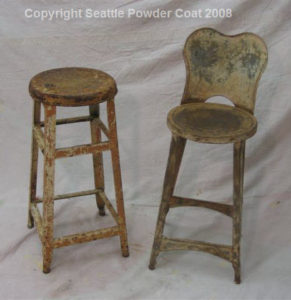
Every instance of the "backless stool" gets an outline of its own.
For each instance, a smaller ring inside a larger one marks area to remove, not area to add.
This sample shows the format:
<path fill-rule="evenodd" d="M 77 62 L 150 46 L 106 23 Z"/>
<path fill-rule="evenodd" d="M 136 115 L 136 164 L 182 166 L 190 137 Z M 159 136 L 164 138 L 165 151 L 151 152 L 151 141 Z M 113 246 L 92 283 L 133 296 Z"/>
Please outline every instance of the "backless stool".
<path fill-rule="evenodd" d="M 121 176 L 116 125 L 114 98 L 117 92 L 116 84 L 113 78 L 102 71 L 84 68 L 60 68 L 46 71 L 38 74 L 30 80 L 29 91 L 34 101 L 33 116 L 31 172 L 28 223 L 28 227 L 33 228 L 35 223 L 43 248 L 43 273 L 49 273 L 52 259 L 53 249 L 74 244 L 92 241 L 98 239 L 120 235 L 121 251 L 124 257 L 129 256 L 124 208 Z M 116 226 L 83 233 L 79 233 L 58 238 L 54 238 L 53 232 L 54 212 L 54 200 L 95 194 L 100 216 L 105 216 L 105 205 L 116 221 Z M 70 157 L 84 154 L 92 154 L 93 158 L 95 189 L 86 191 L 60 195 L 54 195 L 55 160 L 64 157 Z M 80 122 L 90 121 L 92 143 L 88 144 L 56 149 L 56 125 Z M 104 193 L 104 179 L 102 151 L 111 151 L 117 209 L 116 211 Z M 90 115 L 56 120 L 56 106 L 68 107 L 85 106 L 89 106 Z M 42 151 L 44 158 L 43 198 L 36 198 L 38 154 L 38 148 Z M 102 101 L 107 103 L 108 129 L 99 117 L 99 105 Z M 43 213 L 41 216 L 37 203 L 43 203 Z M 44 107 L 44 121 L 41 121 L 41 103 Z M 106 135 L 108 141 L 101 141 L 101 131 Z"/>
<path fill-rule="evenodd" d="M 244 33 L 233 36 L 227 36 L 209 28 L 203 28 L 192 33 L 186 41 L 184 49 L 184 57 L 186 68 L 186 83 L 181 105 L 174 108 L 168 114 L 167 123 L 172 135 L 169 157 L 165 176 L 162 196 L 149 268 L 154 270 L 156 263 L 156 258 L 161 251 L 182 250 L 193 250 L 204 251 L 230 261 L 233 266 L 235 274 L 235 282 L 240 284 L 240 247 L 244 165 L 245 149 L 245 141 L 255 134 L 257 126 L 256 119 L 253 115 L 257 86 L 259 80 L 267 62 L 267 49 L 262 39 L 251 33 Z M 175 185 L 183 153 L 187 139 L 201 143 L 218 144 L 233 143 L 234 147 L 233 188 L 233 205 L 179 197 L 173 195 Z M 195 206 L 207 208 L 223 213 L 233 219 L 232 245 L 220 245 L 192 240 L 168 238 L 162 234 L 168 209 L 182 206 Z M 233 102 L 234 106 L 220 104 L 206 103 L 207 99 L 217 95 L 226 97 Z"/>

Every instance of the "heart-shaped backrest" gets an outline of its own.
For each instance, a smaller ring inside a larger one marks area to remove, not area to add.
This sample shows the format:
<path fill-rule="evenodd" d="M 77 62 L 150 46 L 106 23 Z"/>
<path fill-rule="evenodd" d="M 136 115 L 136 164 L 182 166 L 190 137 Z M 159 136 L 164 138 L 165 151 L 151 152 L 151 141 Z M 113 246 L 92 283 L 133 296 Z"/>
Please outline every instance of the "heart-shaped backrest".
<path fill-rule="evenodd" d="M 209 98 L 215 96 L 224 96 L 233 102 L 235 106 L 245 109 L 252 113 L 255 105 L 256 92 L 259 80 L 267 64 L 267 49 L 263 39 L 252 33 L 243 33 L 232 36 L 225 35 L 211 28 L 202 28 L 194 32 L 187 38 L 184 49 L 184 57 L 187 75 L 182 104 L 192 102 L 204 102 Z"/>

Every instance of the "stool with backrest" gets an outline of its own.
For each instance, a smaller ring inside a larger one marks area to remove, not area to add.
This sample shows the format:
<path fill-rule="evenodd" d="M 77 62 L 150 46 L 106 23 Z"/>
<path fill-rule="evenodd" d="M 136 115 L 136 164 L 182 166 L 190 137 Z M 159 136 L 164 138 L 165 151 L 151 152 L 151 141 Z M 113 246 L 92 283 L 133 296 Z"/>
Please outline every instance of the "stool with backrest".
<path fill-rule="evenodd" d="M 29 91 L 34 101 L 32 132 L 32 150 L 28 226 L 31 229 L 35 223 L 43 248 L 43 273 L 49 273 L 52 259 L 53 249 L 61 247 L 108 237 L 120 236 L 122 256 L 129 256 L 128 248 L 120 166 L 116 125 L 114 97 L 117 92 L 116 83 L 111 76 L 99 70 L 84 68 L 60 68 L 46 71 L 38 74 L 30 80 Z M 116 222 L 116 226 L 55 238 L 53 233 L 54 227 L 54 201 L 88 195 L 96 195 L 96 200 L 100 215 L 105 216 L 104 206 L 109 210 Z M 93 159 L 95 189 L 79 192 L 58 195 L 54 195 L 55 160 L 61 158 L 92 153 Z M 56 149 L 56 125 L 75 123 L 90 121 L 92 143 Z M 104 191 L 104 177 L 102 151 L 107 151 L 111 152 L 117 211 L 108 199 Z M 89 115 L 71 118 L 60 119 L 56 120 L 56 106 L 70 107 L 89 106 Z M 43 152 L 44 158 L 43 198 L 36 197 L 38 154 L 39 149 Z M 108 127 L 102 122 L 99 116 L 99 105 L 102 101 L 107 103 L 107 109 Z M 41 103 L 44 107 L 44 121 L 41 121 Z M 41 215 L 37 203 L 43 203 L 43 212 Z M 102 141 L 101 132 L 107 137 L 107 141 Z"/>
<path fill-rule="evenodd" d="M 172 138 L 164 182 L 162 198 L 159 212 L 149 268 L 154 270 L 156 263 L 156 258 L 161 251 L 182 250 L 191 250 L 204 251 L 230 261 L 233 266 L 235 274 L 235 282 L 240 284 L 240 247 L 244 168 L 245 148 L 245 141 L 256 133 L 257 122 L 253 114 L 258 83 L 267 63 L 267 48 L 262 39 L 251 33 L 244 33 L 232 36 L 228 36 L 210 28 L 202 28 L 192 33 L 186 41 L 184 49 L 184 57 L 186 68 L 186 83 L 181 105 L 174 108 L 168 114 L 167 124 L 172 133 Z M 174 188 L 187 139 L 201 143 L 218 144 L 232 143 L 234 148 L 233 165 L 233 205 L 174 196 Z M 168 209 L 182 206 L 192 206 L 208 208 L 222 213 L 233 218 L 232 245 L 221 245 L 184 239 L 168 238 L 162 234 Z M 234 106 L 210 103 L 204 103 L 212 96 L 223 96 L 231 100 Z"/>

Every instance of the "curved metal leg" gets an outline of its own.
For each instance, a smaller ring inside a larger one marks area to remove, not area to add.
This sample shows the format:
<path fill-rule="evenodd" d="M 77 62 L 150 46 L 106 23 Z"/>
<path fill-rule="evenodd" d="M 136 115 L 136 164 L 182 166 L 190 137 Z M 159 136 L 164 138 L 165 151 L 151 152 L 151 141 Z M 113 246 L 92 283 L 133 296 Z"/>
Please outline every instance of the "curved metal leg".
<path fill-rule="evenodd" d="M 238 142 L 234 144 L 234 169 L 233 176 L 234 180 L 233 195 L 233 231 L 232 262 L 235 274 L 235 278 L 234 279 L 237 284 L 241 283 L 240 264 L 240 249 L 241 227 L 242 214 L 243 192 L 244 166 L 245 152 L 245 141 L 241 141 L 243 142 Z"/>
<path fill-rule="evenodd" d="M 156 259 L 160 251 L 161 240 L 166 217 L 169 209 L 169 202 L 170 198 L 173 194 L 174 189 L 178 174 L 179 169 L 181 162 L 186 143 L 186 139 L 179 137 L 173 136 L 172 138 L 167 166 L 164 180 L 163 191 L 157 222 L 155 235 L 149 266 L 150 269 L 155 269 Z"/>

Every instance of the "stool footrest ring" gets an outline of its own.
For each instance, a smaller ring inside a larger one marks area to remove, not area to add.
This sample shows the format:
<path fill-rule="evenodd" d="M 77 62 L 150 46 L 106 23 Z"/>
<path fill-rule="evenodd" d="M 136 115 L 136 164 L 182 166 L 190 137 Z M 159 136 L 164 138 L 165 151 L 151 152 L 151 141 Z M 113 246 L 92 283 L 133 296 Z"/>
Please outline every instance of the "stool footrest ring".
<path fill-rule="evenodd" d="M 59 200 L 71 198 L 82 196 L 86 196 L 95 194 L 99 192 L 101 190 L 97 189 L 93 189 L 95 190 L 90 190 L 78 192 L 64 194 L 56 195 L 53 200 Z M 41 203 L 43 202 L 42 198 L 36 197 L 36 199 L 35 203 Z"/>
<path fill-rule="evenodd" d="M 172 208 L 184 206 L 189 206 L 202 207 L 214 210 L 222 213 L 230 217 L 232 217 L 233 213 L 233 206 L 228 204 L 219 203 L 202 200 L 186 198 L 182 197 L 172 196 L 169 203 L 171 209 Z"/>
<path fill-rule="evenodd" d="M 161 243 L 160 250 L 161 251 L 186 250 L 200 251 L 209 253 L 213 255 L 218 256 L 222 258 L 231 262 L 232 262 L 232 246 L 224 245 L 220 245 L 212 243 L 208 243 L 199 241 L 195 241 L 186 239 L 171 239 L 164 236 L 163 235 Z"/>
<path fill-rule="evenodd" d="M 120 231 L 119 226 L 112 226 L 114 227 L 110 227 L 87 232 L 83 233 L 74 234 L 54 239 L 53 244 L 53 248 L 58 248 L 66 246 L 69 246 L 74 244 L 87 242 L 99 239 L 115 236 L 120 234 Z"/>
<path fill-rule="evenodd" d="M 55 150 L 55 157 L 56 159 L 66 157 L 70 157 L 79 155 L 92 154 L 99 151 L 106 151 L 111 149 L 111 144 L 107 141 L 103 142 L 102 142 L 95 144 L 90 144 L 80 145 L 69 147 L 59 148 Z"/>
<path fill-rule="evenodd" d="M 65 118 L 56 120 L 56 125 L 60 125 L 76 123 L 85 122 L 89 121 L 96 120 L 97 125 L 103 132 L 107 137 L 109 136 L 109 132 L 107 127 L 106 126 L 100 119 L 95 117 L 96 116 L 81 116 L 79 117 Z M 38 126 L 43 127 L 44 127 L 44 123 L 45 122 L 41 121 Z"/>
<path fill-rule="evenodd" d="M 54 248 L 58 248 L 64 246 L 68 246 L 77 243 L 81 243 L 94 240 L 113 236 L 121 234 L 121 229 L 120 218 L 118 214 L 113 206 L 107 197 L 104 191 L 100 189 L 93 189 L 95 190 L 90 190 L 79 192 L 58 195 L 54 197 L 54 200 L 59 200 L 63 199 L 76 197 L 81 196 L 85 196 L 94 194 L 98 194 L 102 199 L 107 208 L 116 222 L 117 226 L 101 229 L 84 233 L 80 233 L 62 237 L 54 239 L 53 246 Z M 43 242 L 43 222 L 42 217 L 36 203 L 42 203 L 43 199 L 37 197 L 31 206 L 31 212 L 34 220 L 36 224 L 37 231 L 39 235 L 41 241 Z"/>
<path fill-rule="evenodd" d="M 115 220 L 118 225 L 119 225 L 119 217 L 115 209 L 107 197 L 104 191 L 100 189 L 93 189 L 95 190 L 90 190 L 72 193 L 62 194 L 58 195 L 54 197 L 54 202 L 55 200 L 59 200 L 77 197 L 84 196 L 92 195 L 97 194 L 101 197 L 107 208 L 110 212 L 112 216 Z M 44 199 L 37 197 L 35 202 L 33 203 L 42 203 Z"/>
<path fill-rule="evenodd" d="M 56 125 L 60 125 L 74 123 L 76 123 L 90 121 L 94 118 L 91 116 L 77 116 L 79 117 L 65 118 L 64 118 L 56 120 Z M 44 122 L 42 121 L 38 124 L 42 127 L 44 127 Z"/>

